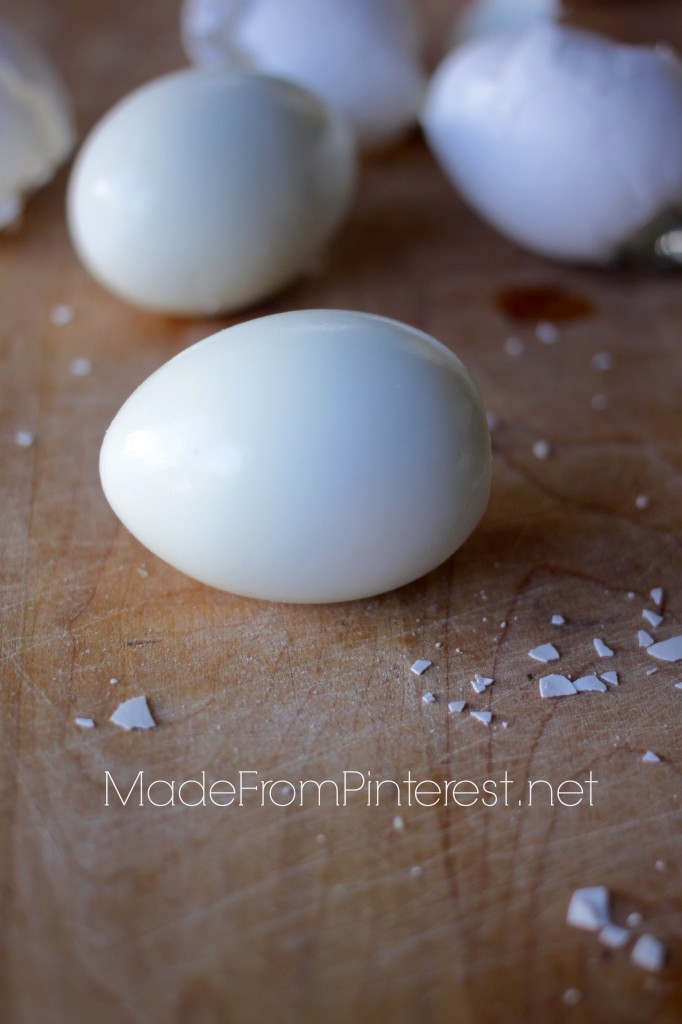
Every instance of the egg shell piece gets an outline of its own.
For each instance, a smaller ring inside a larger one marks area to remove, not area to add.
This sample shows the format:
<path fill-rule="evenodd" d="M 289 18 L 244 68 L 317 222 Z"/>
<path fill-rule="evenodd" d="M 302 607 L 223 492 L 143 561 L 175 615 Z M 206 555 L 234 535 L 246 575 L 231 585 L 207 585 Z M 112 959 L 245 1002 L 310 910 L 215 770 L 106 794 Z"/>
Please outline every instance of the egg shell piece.
<path fill-rule="evenodd" d="M 0 124 L 2 128 L 2 160 L 0 164 L 0 229 L 14 224 L 21 213 L 26 195 L 49 181 L 71 149 L 75 140 L 75 127 L 71 103 L 58 72 L 46 54 L 25 34 L 0 18 Z"/>
<path fill-rule="evenodd" d="M 459 359 L 433 338 L 406 325 L 382 317 L 348 311 L 314 310 L 277 314 L 230 327 L 189 348 L 160 368 L 132 394 L 115 418 L 104 439 L 99 463 L 103 488 L 115 513 L 141 542 L 174 567 L 212 586 L 255 598 L 294 602 L 335 602 L 371 596 L 407 583 L 439 565 L 465 541 L 486 509 L 490 483 L 490 439 L 483 405 L 473 380 Z"/>
<path fill-rule="evenodd" d="M 476 37 L 505 32 L 518 32 L 539 21 L 551 20 L 560 16 L 561 0 L 470 0 L 457 15 L 453 42 L 458 45 Z"/>
<path fill-rule="evenodd" d="M 415 123 L 426 87 L 426 77 L 421 62 L 421 33 L 412 0 L 235 0 L 185 0 L 182 12 L 182 33 L 185 50 L 195 65 L 207 67 L 250 68 L 286 78 L 310 90 L 348 120 L 362 146 L 370 147 L 388 144 Z"/>
<path fill-rule="evenodd" d="M 155 80 L 127 96 L 97 124 L 79 152 L 69 183 L 68 218 L 72 241 L 85 266 L 99 282 L 125 300 L 149 310 L 181 315 L 211 315 L 243 308 L 278 291 L 306 271 L 343 220 L 353 196 L 357 161 L 351 130 L 316 98 L 290 83 L 260 75 L 188 69 Z"/>
<path fill-rule="evenodd" d="M 421 118 L 430 146 L 448 176 L 474 208 L 502 232 L 541 255 L 573 261 L 609 262 L 625 240 L 682 197 L 682 74 L 679 61 L 665 48 L 624 46 L 590 33 L 549 23 L 537 25 L 519 34 L 493 36 L 470 42 L 447 57 L 434 76 Z"/>

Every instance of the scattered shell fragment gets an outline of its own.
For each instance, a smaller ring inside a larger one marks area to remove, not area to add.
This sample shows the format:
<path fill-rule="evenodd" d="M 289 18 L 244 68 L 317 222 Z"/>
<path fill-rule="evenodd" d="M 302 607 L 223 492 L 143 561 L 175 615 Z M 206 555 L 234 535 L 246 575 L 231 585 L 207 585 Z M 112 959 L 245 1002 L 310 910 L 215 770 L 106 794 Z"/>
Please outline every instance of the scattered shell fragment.
<path fill-rule="evenodd" d="M 151 715 L 146 696 L 142 695 L 127 700 L 120 704 L 110 718 L 111 722 L 124 729 L 129 730 L 139 729 L 146 730 L 156 727 L 156 723 Z"/>
<path fill-rule="evenodd" d="M 611 949 L 621 949 L 629 942 L 631 935 L 629 929 L 611 923 L 607 923 L 601 930 L 599 934 L 599 940 L 602 944 Z"/>
<path fill-rule="evenodd" d="M 422 702 L 428 705 L 433 704 L 437 701 L 435 696 L 432 692 L 428 691 L 422 695 Z"/>
<path fill-rule="evenodd" d="M 14 436 L 14 440 L 16 445 L 23 448 L 28 448 L 34 445 L 36 439 L 35 434 L 29 431 L 25 431 L 21 430 L 16 432 Z"/>
<path fill-rule="evenodd" d="M 682 690 L 682 681 L 675 683 L 675 688 Z"/>
<path fill-rule="evenodd" d="M 573 684 L 566 676 L 557 674 L 551 674 L 539 679 L 539 690 L 541 698 L 547 698 L 567 696 L 576 694 L 577 690 Z"/>
<path fill-rule="evenodd" d="M 647 677 L 657 673 L 658 671 L 658 666 L 654 666 L 647 669 L 646 673 Z"/>
<path fill-rule="evenodd" d="M 70 362 L 70 374 L 76 377 L 82 377 L 87 376 L 93 371 L 93 365 L 92 361 L 84 357 L 77 357 Z"/>
<path fill-rule="evenodd" d="M 522 340 L 515 336 L 509 336 L 504 343 L 504 349 L 507 355 L 511 357 L 518 357 L 523 353 L 525 346 Z"/>
<path fill-rule="evenodd" d="M 581 991 L 576 988 L 569 988 L 564 992 L 563 1001 L 566 1006 L 576 1006 L 582 1001 L 583 995 Z"/>
<path fill-rule="evenodd" d="M 615 362 L 613 355 L 608 352 L 598 352 L 593 357 L 591 361 L 591 366 L 594 370 L 602 372 L 607 372 L 613 369 Z"/>
<path fill-rule="evenodd" d="M 540 662 L 546 663 L 560 659 L 560 654 L 551 642 L 537 647 L 528 652 L 529 657 Z"/>
<path fill-rule="evenodd" d="M 565 624 L 565 618 L 560 614 L 554 614 L 551 618 L 551 624 L 555 626 L 560 626 Z"/>
<path fill-rule="evenodd" d="M 649 648 L 654 642 L 653 638 L 648 632 L 644 630 L 640 630 L 637 635 L 639 647 L 642 648 Z"/>
<path fill-rule="evenodd" d="M 55 326 L 64 326 L 70 324 L 74 318 L 74 311 L 72 306 L 65 304 L 56 304 L 50 311 L 50 321 Z"/>
<path fill-rule="evenodd" d="M 641 758 L 642 762 L 647 763 L 661 763 L 661 758 L 657 754 L 651 751 L 647 751 Z"/>
<path fill-rule="evenodd" d="M 488 711 L 471 711 L 471 717 L 482 723 L 486 725 L 490 725 L 492 718 L 492 712 Z"/>
<path fill-rule="evenodd" d="M 647 510 L 650 506 L 650 501 L 649 497 L 643 494 L 639 494 L 635 499 L 635 507 L 639 510 Z"/>
<path fill-rule="evenodd" d="M 448 710 L 450 713 L 459 714 L 463 712 L 467 706 L 467 702 L 463 700 L 459 700 L 455 701 L 450 701 L 448 704 Z"/>
<path fill-rule="evenodd" d="M 631 957 L 632 963 L 645 970 L 655 972 L 659 971 L 664 967 L 667 956 L 667 948 L 660 940 L 650 934 L 644 934 L 638 938 L 632 950 Z"/>
<path fill-rule="evenodd" d="M 472 680 L 470 684 L 476 693 L 480 694 L 485 691 L 486 687 L 483 683 L 476 680 Z"/>
<path fill-rule="evenodd" d="M 631 928 L 636 928 L 640 926 L 643 920 L 643 917 L 641 913 L 637 912 L 631 912 L 626 919 L 626 924 Z"/>
<path fill-rule="evenodd" d="M 664 593 L 663 588 L 657 587 L 650 590 L 650 596 L 658 608 L 662 607 L 664 597 Z"/>
<path fill-rule="evenodd" d="M 559 331 L 556 325 L 547 321 L 542 321 L 537 324 L 535 331 L 536 338 L 541 342 L 545 344 L 553 344 L 557 342 L 559 338 Z"/>
<path fill-rule="evenodd" d="M 532 447 L 533 454 L 538 460 L 543 461 L 548 459 L 552 453 L 551 445 L 545 440 L 537 440 Z"/>
<path fill-rule="evenodd" d="M 428 660 L 424 659 L 418 659 L 412 664 L 411 668 L 411 672 L 419 676 L 421 676 L 425 672 L 432 666 L 432 662 Z"/>
<path fill-rule="evenodd" d="M 393 819 L 392 823 L 393 827 L 396 831 L 400 831 L 404 830 L 405 826 L 404 820 L 401 815 L 396 815 Z"/>
<path fill-rule="evenodd" d="M 609 905 L 610 899 L 608 889 L 603 886 L 591 886 L 578 889 L 573 892 L 568 908 L 566 920 L 570 926 L 591 931 L 601 931 L 603 927 L 610 923 L 610 916 Z"/>
<path fill-rule="evenodd" d="M 676 662 L 682 659 L 682 635 L 680 635 L 655 643 L 648 647 L 647 653 L 660 660 L 671 662 Z"/>
<path fill-rule="evenodd" d="M 573 684 L 577 692 L 584 692 L 591 691 L 606 692 L 607 688 L 606 685 L 595 675 L 591 674 L 578 678 Z"/>
<path fill-rule="evenodd" d="M 95 728 L 96 723 L 92 718 L 84 717 L 76 717 L 74 720 L 75 725 L 80 728 L 85 729 L 91 729 Z"/>
<path fill-rule="evenodd" d="M 642 617 L 654 628 L 660 625 L 663 621 L 663 616 L 651 610 L 645 609 L 642 613 Z"/>
<path fill-rule="evenodd" d="M 614 652 L 604 641 L 599 638 L 594 638 L 593 643 L 596 652 L 599 657 L 612 657 Z"/>
<path fill-rule="evenodd" d="M 667 870 L 667 862 L 661 859 L 657 859 L 655 863 L 655 867 L 658 872 L 663 872 Z"/>
<path fill-rule="evenodd" d="M 616 671 L 609 671 L 601 673 L 601 678 L 607 683 L 615 686 L 619 685 L 618 675 Z"/>

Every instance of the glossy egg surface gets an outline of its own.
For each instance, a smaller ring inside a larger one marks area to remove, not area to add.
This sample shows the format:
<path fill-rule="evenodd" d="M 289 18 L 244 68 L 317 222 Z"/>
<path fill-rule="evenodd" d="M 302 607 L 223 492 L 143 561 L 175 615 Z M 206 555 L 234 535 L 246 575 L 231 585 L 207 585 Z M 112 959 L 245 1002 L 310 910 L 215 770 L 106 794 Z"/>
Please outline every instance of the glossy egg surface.
<path fill-rule="evenodd" d="M 104 491 L 117 516 L 142 543 L 176 568 L 212 586 L 255 598 L 295 602 L 333 602 L 365 597 L 398 587 L 436 567 L 465 541 L 486 509 L 490 480 L 490 440 L 483 405 L 474 381 L 458 358 L 433 338 L 400 322 L 362 313 L 330 310 L 309 310 L 272 315 L 228 328 L 196 344 L 162 366 L 138 388 L 118 412 L 103 442 L 100 467 Z"/>
<path fill-rule="evenodd" d="M 181 315 L 211 315 L 243 308 L 276 292 L 306 271 L 340 224 L 351 204 L 357 163 L 351 131 L 341 119 L 305 90 L 288 82 L 257 74 L 187 69 L 155 80 L 126 97 L 96 126 L 79 153 L 69 182 L 68 217 L 72 241 L 84 264 L 100 283 L 128 302 L 153 311 Z"/>

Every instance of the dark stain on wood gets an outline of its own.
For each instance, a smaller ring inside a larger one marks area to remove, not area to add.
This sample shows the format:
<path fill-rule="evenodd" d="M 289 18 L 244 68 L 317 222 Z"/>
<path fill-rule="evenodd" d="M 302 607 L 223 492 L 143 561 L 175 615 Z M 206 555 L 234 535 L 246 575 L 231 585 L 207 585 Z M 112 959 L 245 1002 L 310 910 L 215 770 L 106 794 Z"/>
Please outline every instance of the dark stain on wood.
<path fill-rule="evenodd" d="M 587 317 L 594 313 L 594 308 L 590 302 L 582 296 L 568 291 L 556 286 L 539 285 L 533 286 L 507 288 L 498 292 L 496 296 L 497 305 L 508 317 L 517 322 L 539 322 L 546 321 L 556 323 L 563 323 Z"/>

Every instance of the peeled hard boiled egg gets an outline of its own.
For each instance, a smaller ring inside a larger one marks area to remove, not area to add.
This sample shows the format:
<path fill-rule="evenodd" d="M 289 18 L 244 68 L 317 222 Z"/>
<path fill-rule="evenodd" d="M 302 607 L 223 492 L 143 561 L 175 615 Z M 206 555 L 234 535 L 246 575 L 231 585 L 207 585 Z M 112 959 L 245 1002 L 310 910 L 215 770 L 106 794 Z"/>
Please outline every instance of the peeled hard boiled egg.
<path fill-rule="evenodd" d="M 490 480 L 490 441 L 483 405 L 473 380 L 459 359 L 433 338 L 400 322 L 358 312 L 315 310 L 270 315 L 223 330 L 177 355 L 146 380 L 121 408 L 105 436 L 99 464 L 104 491 L 116 515 L 145 546 L 178 569 L 207 584 L 254 598 L 295 602 L 334 602 L 366 597 L 398 587 L 436 567 L 465 541 L 486 509 Z"/>
<path fill-rule="evenodd" d="M 336 230 L 350 206 L 354 188 L 356 160 L 350 129 L 318 100 L 293 84 L 259 75 L 187 70 L 153 81 L 125 98 L 95 127 L 78 156 L 69 184 L 68 217 L 72 241 L 85 266 L 99 282 L 123 299 L 150 310 L 183 315 L 217 314 L 245 307 L 276 292 L 302 274 Z"/>
<path fill-rule="evenodd" d="M 377 146 L 391 141 L 415 123 L 426 84 L 420 56 L 420 37 L 411 0 L 185 0 L 182 13 L 183 43 L 190 59 L 200 66 L 233 68 L 248 67 L 289 78 L 314 92 L 352 124 L 362 146 Z"/>
<path fill-rule="evenodd" d="M 613 260 L 636 233 L 641 232 L 682 200 L 682 69 L 674 54 L 663 48 L 624 46 L 584 31 L 549 24 L 537 26 L 517 35 L 495 36 L 469 43 L 451 54 L 436 72 L 421 118 L 430 146 L 446 173 L 473 207 L 501 231 L 528 248 L 546 256 L 573 261 L 603 263 Z"/>

